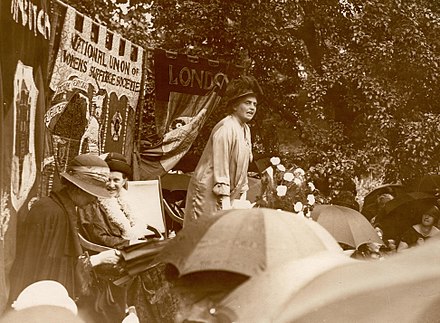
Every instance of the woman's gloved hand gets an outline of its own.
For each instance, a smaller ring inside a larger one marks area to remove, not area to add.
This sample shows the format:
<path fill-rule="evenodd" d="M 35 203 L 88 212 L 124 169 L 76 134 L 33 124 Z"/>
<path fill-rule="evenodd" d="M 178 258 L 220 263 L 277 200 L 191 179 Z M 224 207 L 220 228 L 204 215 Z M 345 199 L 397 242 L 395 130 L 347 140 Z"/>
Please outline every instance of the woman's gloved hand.
<path fill-rule="evenodd" d="M 118 263 L 121 258 L 121 254 L 119 250 L 114 249 L 110 249 L 110 250 L 103 251 L 95 255 L 90 256 L 90 261 L 93 267 L 103 264 L 111 264 L 115 265 Z"/>

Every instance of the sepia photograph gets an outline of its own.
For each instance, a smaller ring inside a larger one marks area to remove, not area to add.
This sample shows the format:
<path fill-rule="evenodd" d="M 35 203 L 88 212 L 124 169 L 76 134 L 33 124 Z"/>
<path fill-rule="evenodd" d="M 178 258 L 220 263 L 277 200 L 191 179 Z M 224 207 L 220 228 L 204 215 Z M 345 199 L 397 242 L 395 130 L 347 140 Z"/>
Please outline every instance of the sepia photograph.
<path fill-rule="evenodd" d="M 0 0 L 0 323 L 187 323 L 191 322 L 224 323 L 435 323 L 440 321 L 440 1 L 411 0 Z"/>

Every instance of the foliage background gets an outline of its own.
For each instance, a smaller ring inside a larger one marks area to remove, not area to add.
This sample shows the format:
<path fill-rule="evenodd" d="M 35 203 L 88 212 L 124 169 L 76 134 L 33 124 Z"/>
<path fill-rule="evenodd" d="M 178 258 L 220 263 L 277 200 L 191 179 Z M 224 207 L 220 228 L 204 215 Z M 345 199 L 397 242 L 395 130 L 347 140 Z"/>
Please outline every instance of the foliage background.
<path fill-rule="evenodd" d="M 410 184 L 423 173 L 439 172 L 440 102 L 439 70 L 440 60 L 440 2 L 427 0 L 289 0 L 209 0 L 195 1 L 169 0 L 145 1 L 133 0 L 129 3 L 118 4 L 105 0 L 67 0 L 71 5 L 144 47 L 155 47 L 215 59 L 232 61 L 245 67 L 246 72 L 255 76 L 265 92 L 264 100 L 260 100 L 258 113 L 251 125 L 254 137 L 255 157 L 279 155 L 287 166 L 295 164 L 311 173 L 318 188 L 329 195 L 342 189 L 353 187 L 353 179 L 369 178 L 374 182 L 397 182 Z M 221 111 L 212 116 L 188 154 L 186 159 L 196 161 L 202 150 L 212 127 L 225 114 Z M 151 111 L 144 111 L 147 123 L 152 120 Z"/>

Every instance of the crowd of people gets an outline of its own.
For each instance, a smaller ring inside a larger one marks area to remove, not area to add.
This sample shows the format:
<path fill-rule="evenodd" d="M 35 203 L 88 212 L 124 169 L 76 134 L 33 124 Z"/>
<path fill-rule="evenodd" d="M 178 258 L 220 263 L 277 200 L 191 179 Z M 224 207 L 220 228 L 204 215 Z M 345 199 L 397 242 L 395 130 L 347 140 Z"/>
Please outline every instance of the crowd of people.
<path fill-rule="evenodd" d="M 126 197 L 130 192 L 126 185 L 132 177 L 132 170 L 125 157 L 117 153 L 111 152 L 100 156 L 96 154 L 81 154 L 72 159 L 65 172 L 61 173 L 63 188 L 41 199 L 33 205 L 26 217 L 14 266 L 12 271 L 10 298 L 13 310 L 5 316 L 5 320 L 12 315 L 39 306 L 62 307 L 69 312 L 65 319 L 71 316 L 79 322 L 135 322 L 140 320 L 133 311 L 134 302 L 130 294 L 131 284 L 118 285 L 114 284 L 124 271 L 121 253 L 127 247 L 147 242 L 152 239 L 163 239 L 161 233 L 145 221 L 145 217 L 132 209 Z M 252 161 L 252 146 L 250 129 L 247 124 L 256 114 L 258 99 L 262 92 L 255 79 L 251 77 L 242 77 L 230 82 L 225 95 L 230 113 L 214 127 L 200 160 L 192 176 L 187 193 L 184 226 L 196 225 L 200 221 L 215 214 L 219 211 L 238 207 L 240 201 L 245 201 L 248 188 L 248 166 Z M 397 239 L 387 237 L 376 217 L 370 221 L 383 241 L 382 245 L 367 243 L 352 251 L 351 256 L 357 259 L 382 259 L 421 244 L 439 233 L 438 225 L 440 210 L 436 205 L 430 205 L 421 210 L 419 223 L 413 225 Z M 333 203 L 360 211 L 359 205 L 350 194 L 341 194 Z M 377 213 L 381 215 L 386 204 L 396 197 L 386 192 L 377 198 Z M 102 251 L 88 250 L 81 245 L 81 238 L 103 247 Z M 64 295 L 56 303 L 52 297 L 39 297 L 42 291 L 55 290 L 54 295 Z M 178 321 L 185 321 L 181 313 L 177 313 Z"/>

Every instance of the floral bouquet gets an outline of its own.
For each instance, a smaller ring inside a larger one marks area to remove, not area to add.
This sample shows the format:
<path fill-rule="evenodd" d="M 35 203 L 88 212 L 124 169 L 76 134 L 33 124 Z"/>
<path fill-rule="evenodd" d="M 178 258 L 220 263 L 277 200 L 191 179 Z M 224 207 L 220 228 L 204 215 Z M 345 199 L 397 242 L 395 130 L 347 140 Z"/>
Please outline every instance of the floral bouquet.
<path fill-rule="evenodd" d="M 270 166 L 263 171 L 261 180 L 262 184 L 261 194 L 257 198 L 256 205 L 260 207 L 264 207 L 276 209 L 280 209 L 310 217 L 315 201 L 315 194 L 317 191 L 312 181 L 311 182 L 304 170 L 298 167 L 293 167 L 287 170 L 281 163 L 280 157 L 272 157 L 270 160 Z"/>

